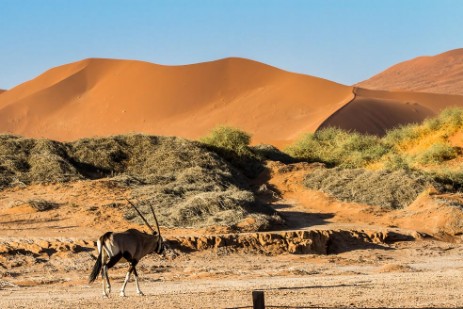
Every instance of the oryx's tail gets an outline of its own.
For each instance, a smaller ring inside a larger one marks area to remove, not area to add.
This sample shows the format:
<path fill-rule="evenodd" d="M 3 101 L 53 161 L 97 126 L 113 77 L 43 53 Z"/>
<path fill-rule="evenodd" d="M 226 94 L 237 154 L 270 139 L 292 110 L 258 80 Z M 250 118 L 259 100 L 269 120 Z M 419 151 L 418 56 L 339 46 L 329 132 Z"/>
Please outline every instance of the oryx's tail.
<path fill-rule="evenodd" d="M 89 283 L 91 283 L 95 281 L 101 271 L 102 265 L 102 254 L 103 250 L 101 250 L 97 259 L 90 275 L 89 276 Z"/>
<path fill-rule="evenodd" d="M 101 271 L 102 267 L 103 259 L 103 249 L 104 243 L 109 237 L 112 233 L 113 232 L 108 232 L 101 236 L 97 242 L 97 247 L 99 254 L 96 261 L 91 273 L 89 276 L 89 283 L 91 283 L 95 281 Z"/>

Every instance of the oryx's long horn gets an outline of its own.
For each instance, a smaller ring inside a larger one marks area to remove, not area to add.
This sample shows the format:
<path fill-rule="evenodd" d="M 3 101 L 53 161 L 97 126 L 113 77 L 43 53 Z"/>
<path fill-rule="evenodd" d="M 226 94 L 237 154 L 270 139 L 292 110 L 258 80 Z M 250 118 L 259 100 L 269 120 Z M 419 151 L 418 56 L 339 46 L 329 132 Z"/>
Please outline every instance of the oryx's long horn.
<path fill-rule="evenodd" d="M 156 216 L 152 206 L 150 205 L 151 210 L 154 218 L 155 220 L 157 231 L 158 231 L 158 235 L 160 235 L 160 227 Z"/>
<path fill-rule="evenodd" d="M 155 231 L 147 221 L 141 213 L 137 208 L 130 200 L 126 199 L 129 203 L 136 211 L 142 219 L 149 229 L 153 232 L 155 232 Z"/>

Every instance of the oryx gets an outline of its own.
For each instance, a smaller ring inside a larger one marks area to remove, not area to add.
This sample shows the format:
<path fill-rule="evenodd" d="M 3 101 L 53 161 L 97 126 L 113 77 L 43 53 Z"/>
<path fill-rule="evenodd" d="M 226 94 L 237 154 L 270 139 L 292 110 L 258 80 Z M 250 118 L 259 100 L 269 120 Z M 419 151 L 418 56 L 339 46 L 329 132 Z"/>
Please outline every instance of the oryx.
<path fill-rule="evenodd" d="M 137 212 L 153 234 L 148 234 L 134 229 L 130 229 L 120 233 L 107 232 L 98 239 L 97 246 L 99 254 L 95 264 L 89 277 L 89 283 L 94 282 L 101 270 L 103 285 L 103 295 L 108 296 L 111 291 L 111 287 L 108 275 L 108 269 L 112 267 L 118 262 L 127 261 L 130 265 L 120 292 L 120 296 L 125 297 L 125 288 L 129 280 L 131 274 L 133 271 L 135 279 L 137 292 L 138 295 L 144 295 L 139 287 L 138 278 L 138 274 L 136 268 L 137 263 L 146 255 L 155 252 L 158 254 L 162 254 L 165 248 L 156 216 L 152 207 L 151 209 L 156 225 L 156 230 L 154 230 L 133 203 L 127 200 L 130 204 Z"/>

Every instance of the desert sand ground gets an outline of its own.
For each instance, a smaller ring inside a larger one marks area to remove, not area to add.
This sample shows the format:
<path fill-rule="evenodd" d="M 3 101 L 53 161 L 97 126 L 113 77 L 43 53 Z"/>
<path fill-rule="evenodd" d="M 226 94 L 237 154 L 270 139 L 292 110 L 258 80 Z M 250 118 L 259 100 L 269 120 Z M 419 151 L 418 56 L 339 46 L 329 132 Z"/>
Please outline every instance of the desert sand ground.
<path fill-rule="evenodd" d="M 104 186 L 104 180 L 57 184 L 21 186 L 3 190 L 0 194 L 0 245 L 20 243 L 23 249 L 0 255 L 0 308 L 144 308 L 153 307 L 176 308 L 252 308 L 251 290 L 264 290 L 267 307 L 286 308 L 391 307 L 395 308 L 414 307 L 462 307 L 463 247 L 455 237 L 452 242 L 440 241 L 431 237 L 420 237 L 419 226 L 401 225 L 401 220 L 391 224 L 391 218 L 401 217 L 372 210 L 370 206 L 357 204 L 347 205 L 319 193 L 315 194 L 300 187 L 300 177 L 311 167 L 303 164 L 284 172 L 279 172 L 281 166 L 273 163 L 267 184 L 281 192 L 280 198 L 274 200 L 273 206 L 281 212 L 288 222 L 283 228 L 289 230 L 314 230 L 325 229 L 360 230 L 364 229 L 382 231 L 393 228 L 396 232 L 415 236 L 415 240 L 375 243 L 352 247 L 347 246 L 337 254 L 260 254 L 256 252 L 217 250 L 206 250 L 190 253 L 169 253 L 162 257 L 151 255 L 144 258 L 139 265 L 142 289 L 147 296 L 137 297 L 133 281 L 128 284 L 126 299 L 118 296 L 127 266 L 121 264 L 110 271 L 113 287 L 110 298 L 103 298 L 100 281 L 88 285 L 87 279 L 94 262 L 94 242 L 105 230 L 124 229 L 135 225 L 127 223 L 116 210 L 103 215 L 101 206 L 129 193 Z M 48 213 L 48 218 L 20 202 L 31 196 L 52 198 L 65 205 Z M 215 234 L 221 229 L 162 229 L 167 238 L 177 235 Z M 44 242 L 50 249 L 34 255 Z"/>
<path fill-rule="evenodd" d="M 379 249 L 359 250 L 336 255 L 321 256 L 311 255 L 298 256 L 286 254 L 271 257 L 255 255 L 202 253 L 179 257 L 171 261 L 148 257 L 140 265 L 143 279 L 141 285 L 146 297 L 136 296 L 133 283 L 128 284 L 126 298 L 118 297 L 118 290 L 123 280 L 125 270 L 120 268 L 111 272 L 114 291 L 109 299 L 101 297 L 101 284 L 88 285 L 86 281 L 91 259 L 64 259 L 58 262 L 62 265 L 40 270 L 33 266 L 27 269 L 30 273 L 23 275 L 26 270 L 13 270 L 3 277 L 0 304 L 2 308 L 144 308 L 152 307 L 179 308 L 248 308 L 252 306 L 251 291 L 255 289 L 264 290 L 268 307 L 276 306 L 280 308 L 357 307 L 460 307 L 463 301 L 461 290 L 463 264 L 461 258 L 463 246 L 433 241 L 407 242 Z M 82 260 L 87 265 L 77 265 Z"/>

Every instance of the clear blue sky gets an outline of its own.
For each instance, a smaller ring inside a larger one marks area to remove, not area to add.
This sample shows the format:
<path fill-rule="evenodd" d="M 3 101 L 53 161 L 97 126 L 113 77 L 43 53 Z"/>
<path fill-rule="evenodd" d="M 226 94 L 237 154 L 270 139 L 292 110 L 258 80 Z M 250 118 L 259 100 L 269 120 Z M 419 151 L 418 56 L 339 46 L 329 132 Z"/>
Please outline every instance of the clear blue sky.
<path fill-rule="evenodd" d="M 463 47 L 463 1 L 455 0 L 312 0 L 299 1 L 285 0 L 211 0 L 159 1 L 125 0 L 0 0 L 0 88 L 7 89 L 34 77 L 51 67 L 91 57 L 135 59 L 164 64 L 187 64 L 234 56 L 254 59 L 287 70 L 321 77 L 345 84 L 351 84 L 367 78 L 398 62 L 422 55 L 433 55 L 452 49 Z"/>

